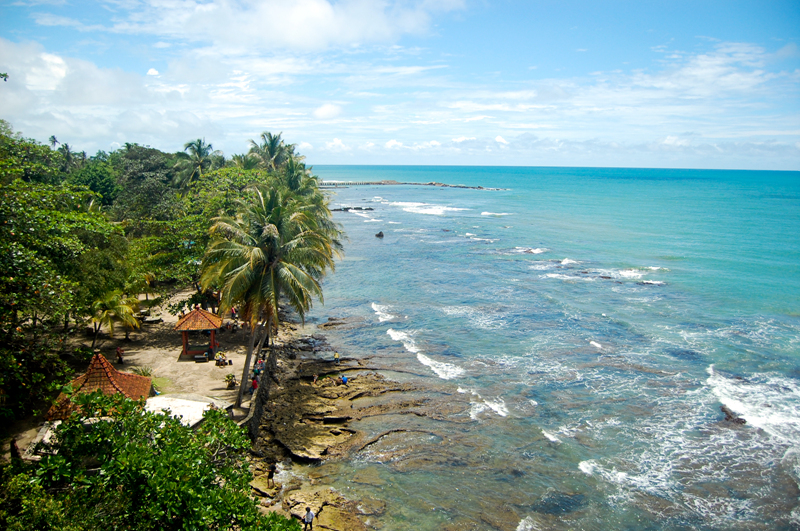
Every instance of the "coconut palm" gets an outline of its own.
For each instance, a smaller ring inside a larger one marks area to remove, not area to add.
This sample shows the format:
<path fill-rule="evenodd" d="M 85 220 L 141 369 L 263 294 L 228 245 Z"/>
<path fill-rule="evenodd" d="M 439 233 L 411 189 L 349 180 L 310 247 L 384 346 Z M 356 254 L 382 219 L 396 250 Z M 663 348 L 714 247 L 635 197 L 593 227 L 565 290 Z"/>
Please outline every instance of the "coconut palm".
<path fill-rule="evenodd" d="M 175 180 L 175 184 L 181 188 L 187 188 L 191 182 L 202 176 L 203 171 L 211 167 L 215 157 L 221 157 L 221 152 L 214 150 L 212 145 L 205 142 L 205 139 L 198 139 L 187 142 L 184 146 L 184 151 L 177 154 L 179 160 L 176 166 L 179 171 L 176 175 Z"/>
<path fill-rule="evenodd" d="M 255 157 L 248 154 L 236 154 L 231 157 L 232 164 L 239 169 L 244 170 L 249 170 L 256 169 L 259 164 L 259 160 Z"/>
<path fill-rule="evenodd" d="M 56 145 L 60 144 L 55 135 L 51 135 L 48 140 L 48 141 L 53 149 L 55 149 Z"/>
<path fill-rule="evenodd" d="M 282 133 L 275 135 L 265 131 L 260 136 L 261 142 L 259 143 L 251 139 L 250 142 L 251 147 L 249 153 L 258 159 L 261 166 L 268 171 L 276 171 L 283 166 L 289 156 L 294 153 L 294 145 L 286 145 L 281 137 Z"/>
<path fill-rule="evenodd" d="M 116 290 L 106 293 L 100 298 L 94 301 L 91 307 L 92 315 L 92 322 L 94 326 L 94 336 L 91 348 L 95 347 L 96 341 L 102 326 L 107 324 L 113 337 L 115 323 L 121 323 L 126 329 L 126 340 L 130 330 L 139 327 L 139 323 L 135 316 L 138 310 L 139 300 L 133 297 L 124 297 L 121 291 Z"/>
<path fill-rule="evenodd" d="M 322 292 L 319 282 L 326 270 L 334 268 L 333 256 L 341 251 L 340 232 L 337 226 L 324 222 L 325 210 L 320 210 L 318 206 L 299 201 L 289 190 L 252 185 L 250 197 L 240 201 L 237 217 L 218 217 L 209 232 L 213 239 L 206 252 L 201 269 L 201 284 L 206 288 L 215 285 L 220 287 L 220 313 L 224 312 L 235 306 L 241 308 L 241 315 L 250 325 L 250 336 L 237 405 L 241 403 L 244 388 L 257 338 L 259 351 L 278 323 L 278 304 L 282 295 L 303 320 L 315 296 L 322 302 Z M 275 350 L 270 352 L 268 367 L 275 368 Z"/>

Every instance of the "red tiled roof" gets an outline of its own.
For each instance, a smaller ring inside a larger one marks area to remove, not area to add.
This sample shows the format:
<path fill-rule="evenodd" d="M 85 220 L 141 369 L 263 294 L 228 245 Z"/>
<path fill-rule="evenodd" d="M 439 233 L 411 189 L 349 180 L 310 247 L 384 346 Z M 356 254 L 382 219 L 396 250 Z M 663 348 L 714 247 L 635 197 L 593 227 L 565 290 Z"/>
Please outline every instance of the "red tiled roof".
<path fill-rule="evenodd" d="M 222 325 L 223 319 L 215 314 L 199 308 L 196 308 L 179 320 L 175 326 L 174 330 L 179 331 L 199 331 L 217 329 Z"/>
<path fill-rule="evenodd" d="M 124 373 L 116 370 L 106 358 L 100 354 L 94 354 L 86 373 L 70 382 L 74 395 L 81 393 L 89 393 L 99 390 L 108 395 L 120 393 L 131 399 L 136 400 L 149 397 L 152 387 L 151 378 L 133 374 Z M 65 419 L 75 409 L 68 395 L 61 393 L 56 402 L 47 413 L 47 420 Z"/>

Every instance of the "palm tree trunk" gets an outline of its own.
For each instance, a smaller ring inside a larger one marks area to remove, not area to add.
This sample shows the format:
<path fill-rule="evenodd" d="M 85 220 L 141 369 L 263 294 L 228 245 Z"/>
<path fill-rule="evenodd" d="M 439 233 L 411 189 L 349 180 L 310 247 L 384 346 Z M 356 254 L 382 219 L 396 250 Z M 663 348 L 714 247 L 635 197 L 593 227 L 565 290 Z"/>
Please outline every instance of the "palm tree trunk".
<path fill-rule="evenodd" d="M 245 386 L 249 384 L 249 369 L 258 331 L 260 327 L 257 325 L 252 327 L 251 328 L 250 336 L 247 348 L 246 359 L 244 364 L 243 371 L 235 407 L 240 407 L 243 397 Z"/>
<path fill-rule="evenodd" d="M 94 328 L 95 326 L 95 333 L 93 339 L 92 346 L 91 344 L 91 349 L 95 348 L 96 341 L 99 335 L 100 330 L 101 326 L 100 327 L 99 323 L 95 323 Z"/>

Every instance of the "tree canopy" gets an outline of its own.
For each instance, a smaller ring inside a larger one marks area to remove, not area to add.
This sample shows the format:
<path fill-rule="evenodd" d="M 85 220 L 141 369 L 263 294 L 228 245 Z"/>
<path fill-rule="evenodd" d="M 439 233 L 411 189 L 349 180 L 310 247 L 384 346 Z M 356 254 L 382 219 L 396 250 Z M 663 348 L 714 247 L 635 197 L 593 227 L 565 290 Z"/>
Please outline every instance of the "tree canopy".
<path fill-rule="evenodd" d="M 43 446 L 45 453 L 39 465 L 27 466 L 17 463 L 2 470 L 5 487 L 0 495 L 0 527 L 11 530 L 152 530 L 229 529 L 279 531 L 298 531 L 299 524 L 278 515 L 262 516 L 249 494 L 251 477 L 243 452 L 251 445 L 244 431 L 219 410 L 206 411 L 202 424 L 194 430 L 181 424 L 179 417 L 144 411 L 142 402 L 134 402 L 121 395 L 108 396 L 96 393 L 72 397 L 79 409 L 56 428 L 52 442 Z"/>

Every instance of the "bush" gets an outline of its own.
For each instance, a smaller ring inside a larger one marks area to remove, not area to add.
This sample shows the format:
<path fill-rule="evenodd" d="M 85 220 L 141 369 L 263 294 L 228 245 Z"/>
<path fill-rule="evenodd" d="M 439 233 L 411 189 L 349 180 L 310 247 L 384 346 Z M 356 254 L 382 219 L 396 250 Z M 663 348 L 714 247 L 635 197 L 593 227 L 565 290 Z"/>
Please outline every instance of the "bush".
<path fill-rule="evenodd" d="M 50 445 L 40 463 L 27 469 L 5 468 L 0 498 L 0 528 L 14 529 L 123 530 L 238 529 L 244 530 L 299 531 L 299 524 L 278 515 L 262 516 L 250 495 L 251 476 L 242 452 L 250 445 L 244 431 L 219 410 L 207 410 L 202 424 L 195 430 L 182 425 L 177 418 L 143 411 L 143 402 L 135 402 L 118 395 L 110 397 L 95 393 L 74 397 L 80 409 L 56 429 L 55 438 L 58 442 Z"/>

